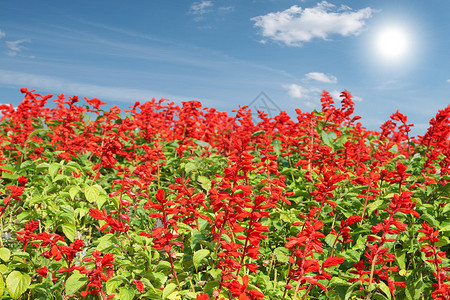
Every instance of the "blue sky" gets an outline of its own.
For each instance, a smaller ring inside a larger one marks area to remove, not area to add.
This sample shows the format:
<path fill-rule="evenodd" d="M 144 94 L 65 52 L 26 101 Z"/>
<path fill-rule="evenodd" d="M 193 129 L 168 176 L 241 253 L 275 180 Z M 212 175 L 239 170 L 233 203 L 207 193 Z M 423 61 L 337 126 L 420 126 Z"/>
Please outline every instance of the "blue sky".
<path fill-rule="evenodd" d="M 249 105 L 262 91 L 281 109 L 295 117 L 295 107 L 303 111 L 320 110 L 320 92 L 325 89 L 335 96 L 347 89 L 355 96 L 356 114 L 362 116 L 361 124 L 369 129 L 375 130 L 397 110 L 408 116 L 408 121 L 415 124 L 414 134 L 422 135 L 428 126 L 428 121 L 441 109 L 450 104 L 450 22 L 448 16 L 450 0 L 376 0 L 329 1 L 247 0 L 176 1 L 172 0 L 94 1 L 48 1 L 0 0 L 0 103 L 18 104 L 22 99 L 19 89 L 23 86 L 43 94 L 60 94 L 94 97 L 123 108 L 154 98 L 166 98 L 177 103 L 190 100 L 199 100 L 205 106 L 229 112 L 241 105 Z"/>

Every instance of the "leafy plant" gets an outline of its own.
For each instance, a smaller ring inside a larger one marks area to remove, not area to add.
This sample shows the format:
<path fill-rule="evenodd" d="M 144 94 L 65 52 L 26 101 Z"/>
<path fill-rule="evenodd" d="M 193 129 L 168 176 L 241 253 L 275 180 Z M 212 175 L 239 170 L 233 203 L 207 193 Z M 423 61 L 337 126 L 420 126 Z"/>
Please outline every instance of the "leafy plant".
<path fill-rule="evenodd" d="M 322 111 L 307 113 L 298 110 L 294 121 L 284 111 L 272 119 L 258 111 L 259 122 L 254 124 L 248 107 L 240 107 L 233 116 L 203 107 L 196 101 L 186 102 L 180 107 L 162 100 L 137 103 L 124 113 L 115 106 L 106 111 L 100 108 L 106 104 L 95 98 L 80 106 L 78 97 L 57 96 L 51 109 L 45 103 L 54 97 L 22 89 L 25 98 L 17 108 L 1 104 L 0 135 L 0 230 L 0 298 L 8 299 L 339 299 L 450 299 L 449 251 L 450 175 L 450 106 L 438 112 L 424 136 L 412 137 L 406 116 L 397 111 L 380 128 L 380 132 L 366 130 L 353 114 L 355 105 L 348 90 L 341 93 L 341 107 L 336 108 L 332 98 L 325 90 L 322 95 Z"/>

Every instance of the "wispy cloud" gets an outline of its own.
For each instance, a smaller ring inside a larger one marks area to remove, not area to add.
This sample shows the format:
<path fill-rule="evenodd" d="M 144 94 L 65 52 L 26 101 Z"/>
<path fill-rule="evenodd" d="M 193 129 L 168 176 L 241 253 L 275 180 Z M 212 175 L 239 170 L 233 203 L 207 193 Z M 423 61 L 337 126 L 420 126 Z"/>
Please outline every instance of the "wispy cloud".
<path fill-rule="evenodd" d="M 449 79 L 446 81 L 450 83 L 450 79 Z"/>
<path fill-rule="evenodd" d="M 343 99 L 339 96 L 342 94 L 342 91 L 334 90 L 330 92 L 330 96 L 332 96 L 335 102 L 336 103 Z M 352 95 L 353 96 L 352 99 L 354 102 L 363 102 L 363 99 L 360 97 Z"/>
<path fill-rule="evenodd" d="M 347 6 L 342 6 L 338 8 L 334 5 L 326 1 L 322 1 L 312 8 L 305 8 L 295 5 L 283 11 L 269 13 L 269 14 L 252 18 L 251 20 L 255 22 L 254 26 L 261 30 L 262 36 L 268 39 L 283 43 L 288 46 L 301 46 L 315 38 L 326 39 L 331 35 L 340 35 L 344 36 L 357 35 L 364 30 L 365 20 L 371 17 L 375 10 L 369 7 L 355 11 Z"/>
<path fill-rule="evenodd" d="M 234 11 L 234 7 L 232 6 L 221 6 L 223 7 L 219 7 L 218 10 L 219 12 L 224 13 L 228 13 Z"/>
<path fill-rule="evenodd" d="M 0 29 L 0 38 L 4 38 L 6 35 L 5 31 L 4 31 Z"/>
<path fill-rule="evenodd" d="M 192 3 L 191 7 L 190 5 L 189 13 L 196 16 L 195 20 L 198 21 L 203 19 L 203 15 L 204 15 L 210 12 L 213 5 L 214 4 L 210 1 L 203 0 L 201 1 Z"/>
<path fill-rule="evenodd" d="M 173 101 L 197 100 L 209 107 L 233 110 L 242 99 L 229 100 L 230 96 L 226 94 L 232 86 L 245 86 L 247 90 L 260 90 L 262 85 L 266 83 L 280 86 L 284 83 L 295 82 L 296 77 L 282 70 L 231 56 L 219 50 L 201 47 L 181 41 L 148 36 L 137 31 L 127 31 L 120 28 L 99 26 L 84 23 L 86 28 L 76 30 L 71 27 L 57 26 L 45 27 L 35 31 L 31 28 L 26 28 L 34 39 L 58 41 L 55 45 L 50 43 L 49 47 L 60 52 L 61 56 L 57 58 L 47 57 L 45 68 L 40 68 L 40 63 L 30 64 L 26 71 L 20 68 L 0 66 L 0 84 L 9 88 L 23 88 L 35 89 L 40 93 L 61 93 L 98 98 L 104 101 L 117 101 L 130 102 L 154 98 L 167 98 Z M 113 63 L 118 58 L 142 65 L 153 63 L 158 67 L 154 69 L 135 70 L 131 67 L 117 66 Z M 73 59 L 60 49 L 70 48 L 76 46 L 80 58 L 75 65 Z M 84 60 L 82 57 L 91 55 L 91 51 L 102 53 L 103 61 Z M 109 38 L 113 32 L 115 39 Z M 178 73 L 171 70 L 183 70 Z"/>
<path fill-rule="evenodd" d="M 21 45 L 24 43 L 28 43 L 32 42 L 28 39 L 20 39 L 22 40 L 10 41 L 6 41 L 6 45 L 8 49 L 8 50 L 7 54 L 10 56 L 15 56 L 19 53 L 24 49 L 25 49 L 25 46 Z"/>
<path fill-rule="evenodd" d="M 78 31 L 73 34 L 72 28 L 64 27 L 51 28 L 46 33 L 46 38 L 57 38 L 65 44 L 69 44 L 84 45 L 89 44 L 91 48 L 97 49 L 106 55 L 111 55 L 115 57 L 130 58 L 142 61 L 154 61 L 167 63 L 177 65 L 190 66 L 195 67 L 197 71 L 206 70 L 220 71 L 220 73 L 230 73 L 234 77 L 238 74 L 242 73 L 242 70 L 249 69 L 249 72 L 261 74 L 274 74 L 283 78 L 295 79 L 295 77 L 283 70 L 274 68 L 233 57 L 223 52 L 178 41 L 174 41 L 116 27 L 85 21 L 78 21 L 87 25 L 106 30 L 105 36 L 112 32 L 116 34 L 120 34 L 121 38 L 112 40 L 92 33 L 93 32 Z M 190 78 L 194 77 L 191 73 Z M 87 49 L 90 47 L 83 47 Z"/>
<path fill-rule="evenodd" d="M 321 82 L 326 83 L 332 83 L 334 84 L 338 82 L 337 77 L 333 75 L 329 74 L 322 73 L 318 72 L 311 72 L 307 74 L 306 73 L 305 78 L 308 80 L 312 80 Z"/>
<path fill-rule="evenodd" d="M 320 100 L 323 90 L 318 88 L 312 87 L 306 87 L 301 85 L 295 84 L 288 84 L 281 86 L 287 90 L 288 95 L 293 99 L 297 99 L 301 100 L 304 105 L 310 108 L 316 108 L 320 107 Z M 335 103 L 337 103 L 336 106 L 339 106 L 339 104 L 342 99 L 340 96 L 342 91 L 337 90 L 333 90 L 329 93 L 333 98 Z M 357 102 L 361 102 L 364 100 L 360 97 L 352 95 L 353 101 Z"/>
<path fill-rule="evenodd" d="M 318 106 L 320 95 L 321 90 L 316 88 L 309 88 L 296 84 L 287 84 L 282 86 L 283 88 L 287 90 L 289 96 L 294 99 L 301 99 L 306 106 L 311 108 L 316 107 Z"/>
<path fill-rule="evenodd" d="M 149 100 L 153 98 L 167 98 L 174 101 L 185 101 L 193 98 L 179 96 L 145 89 L 111 86 L 106 86 L 90 84 L 57 78 L 56 77 L 10 71 L 0 69 L 0 84 L 13 87 L 33 89 L 40 93 L 46 92 L 55 94 L 60 93 L 91 97 L 96 97 L 103 100 L 112 101 L 128 102 L 133 103 L 137 101 Z"/>
<path fill-rule="evenodd" d="M 202 0 L 192 3 L 189 9 L 188 13 L 195 16 L 194 20 L 198 22 L 199 21 L 205 20 L 207 14 L 216 13 L 216 17 L 217 17 L 217 13 L 222 15 L 233 12 L 235 7 L 231 6 L 220 6 L 216 8 L 212 2 L 213 1 Z M 225 19 L 223 18 L 215 18 L 215 21 L 222 21 Z M 202 26 L 201 29 L 205 29 L 205 26 Z"/>

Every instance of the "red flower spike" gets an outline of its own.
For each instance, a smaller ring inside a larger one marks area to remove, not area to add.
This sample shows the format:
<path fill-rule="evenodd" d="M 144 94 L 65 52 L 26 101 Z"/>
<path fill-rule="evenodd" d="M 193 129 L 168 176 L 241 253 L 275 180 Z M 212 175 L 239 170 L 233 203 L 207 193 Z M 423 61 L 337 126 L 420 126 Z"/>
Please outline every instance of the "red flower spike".
<path fill-rule="evenodd" d="M 45 267 L 41 267 L 43 268 L 36 269 L 36 272 L 41 276 L 45 278 L 46 278 L 48 273 L 48 269 Z"/>
<path fill-rule="evenodd" d="M 139 280 L 134 280 L 133 282 L 138 290 L 140 291 L 138 292 L 144 293 L 145 291 L 143 282 Z"/>
<path fill-rule="evenodd" d="M 328 257 L 324 263 L 322 264 L 322 268 L 327 268 L 332 266 L 336 266 L 337 265 L 342 264 L 345 259 L 341 257 Z"/>

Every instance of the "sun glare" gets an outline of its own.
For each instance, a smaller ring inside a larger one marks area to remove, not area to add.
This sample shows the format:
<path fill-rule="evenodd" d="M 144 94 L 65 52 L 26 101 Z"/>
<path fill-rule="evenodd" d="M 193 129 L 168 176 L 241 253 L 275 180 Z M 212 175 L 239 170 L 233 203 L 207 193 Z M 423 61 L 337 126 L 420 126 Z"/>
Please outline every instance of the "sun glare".
<path fill-rule="evenodd" d="M 404 29 L 397 27 L 388 27 L 381 30 L 378 34 L 376 38 L 376 48 L 379 54 L 384 58 L 390 60 L 397 60 L 401 59 L 407 55 L 410 48 L 410 42 L 408 34 Z"/>
<path fill-rule="evenodd" d="M 405 74 L 410 74 L 411 70 L 415 69 L 422 63 L 426 53 L 432 43 L 425 31 L 426 25 L 419 22 L 419 19 L 403 15 L 391 13 L 386 15 L 372 23 L 367 33 L 361 41 L 361 57 L 367 65 L 367 71 L 371 74 L 378 77 L 381 75 L 387 77 L 401 76 Z"/>

